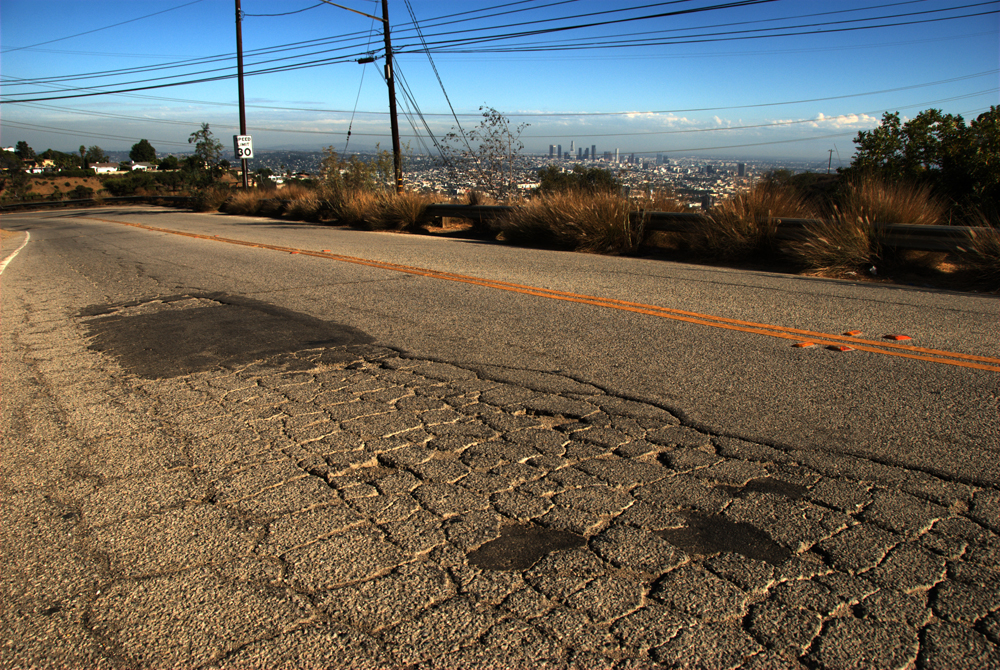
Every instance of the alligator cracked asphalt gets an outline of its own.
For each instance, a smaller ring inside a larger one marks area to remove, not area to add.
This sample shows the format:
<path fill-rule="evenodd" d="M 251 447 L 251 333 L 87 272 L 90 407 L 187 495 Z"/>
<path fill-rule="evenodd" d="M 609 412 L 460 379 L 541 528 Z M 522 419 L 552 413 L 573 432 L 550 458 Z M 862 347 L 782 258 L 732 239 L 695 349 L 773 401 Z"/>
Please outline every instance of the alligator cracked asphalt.
<path fill-rule="evenodd" d="M 498 368 L 469 369 L 409 357 L 351 334 L 248 360 L 191 356 L 175 372 L 121 353 L 144 342 L 115 340 L 122 319 L 194 317 L 230 304 L 213 296 L 182 296 L 103 306 L 69 317 L 41 278 L 30 304 L 10 301 L 5 317 L 24 322 L 5 342 L 22 353 L 6 357 L 3 474 L 2 663 L 4 667 L 309 668 L 607 668 L 676 667 L 739 668 L 1000 668 L 1000 492 L 847 456 L 776 448 L 694 430 L 666 409 L 617 396 L 564 375 Z"/>

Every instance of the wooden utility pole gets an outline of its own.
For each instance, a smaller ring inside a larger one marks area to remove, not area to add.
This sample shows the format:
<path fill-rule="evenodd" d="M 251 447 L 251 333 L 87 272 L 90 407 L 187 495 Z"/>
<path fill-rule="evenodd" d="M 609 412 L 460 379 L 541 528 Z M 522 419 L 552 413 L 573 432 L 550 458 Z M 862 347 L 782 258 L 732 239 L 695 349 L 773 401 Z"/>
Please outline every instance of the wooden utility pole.
<path fill-rule="evenodd" d="M 388 0 L 382 0 L 382 6 L 385 49 L 386 53 L 385 72 L 385 78 L 387 83 L 389 98 L 391 131 L 393 151 L 395 188 L 396 193 L 402 193 L 403 188 L 402 179 L 402 171 L 401 150 L 397 116 L 392 53 L 388 15 Z"/>
<path fill-rule="evenodd" d="M 245 108 L 244 81 L 241 25 L 242 21 L 241 0 L 235 0 L 236 20 L 236 30 L 238 73 L 238 86 L 240 129 L 240 136 L 247 136 Z M 241 158 L 242 174 L 242 185 L 244 189 L 249 188 L 248 171 L 248 162 L 246 158 Z"/>
<path fill-rule="evenodd" d="M 340 5 L 329 0 L 321 0 L 321 2 L 382 22 L 383 26 L 386 55 L 385 76 L 389 94 L 390 118 L 393 151 L 395 188 L 397 193 L 402 193 L 402 169 L 401 150 L 398 126 L 394 80 L 393 63 L 388 14 L 388 5 L 387 0 L 382 0 L 382 11 L 383 15 L 381 18 Z"/>

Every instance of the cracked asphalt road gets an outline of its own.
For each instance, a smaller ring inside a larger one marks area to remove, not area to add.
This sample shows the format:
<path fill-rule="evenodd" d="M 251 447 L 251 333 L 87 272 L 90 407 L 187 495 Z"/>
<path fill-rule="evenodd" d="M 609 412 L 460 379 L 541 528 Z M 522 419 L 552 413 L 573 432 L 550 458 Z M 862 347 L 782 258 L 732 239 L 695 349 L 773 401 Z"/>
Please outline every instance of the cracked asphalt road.
<path fill-rule="evenodd" d="M 1000 668 L 1000 492 L 994 488 L 847 455 L 770 446 L 699 429 L 660 405 L 632 398 L 571 375 L 502 366 L 463 366 L 412 356 L 372 341 L 364 333 L 287 314 L 286 351 L 262 337 L 257 355 L 239 357 L 224 341 L 208 338 L 183 357 L 158 366 L 137 364 L 160 357 L 149 323 L 225 323 L 234 309 L 259 320 L 275 316 L 265 305 L 200 292 L 104 303 L 99 287 L 66 274 L 21 276 L 4 274 L 4 352 L 1 618 L 3 667 L 413 667 Z"/>

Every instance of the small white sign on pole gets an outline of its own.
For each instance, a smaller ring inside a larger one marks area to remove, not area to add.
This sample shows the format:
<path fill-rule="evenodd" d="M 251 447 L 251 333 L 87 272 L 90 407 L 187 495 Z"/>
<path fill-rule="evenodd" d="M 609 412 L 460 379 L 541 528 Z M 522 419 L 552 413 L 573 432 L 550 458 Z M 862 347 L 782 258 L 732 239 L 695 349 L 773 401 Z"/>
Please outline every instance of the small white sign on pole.
<path fill-rule="evenodd" d="M 248 135 L 234 135 L 234 148 L 237 159 L 252 159 L 253 157 L 252 137 Z"/>

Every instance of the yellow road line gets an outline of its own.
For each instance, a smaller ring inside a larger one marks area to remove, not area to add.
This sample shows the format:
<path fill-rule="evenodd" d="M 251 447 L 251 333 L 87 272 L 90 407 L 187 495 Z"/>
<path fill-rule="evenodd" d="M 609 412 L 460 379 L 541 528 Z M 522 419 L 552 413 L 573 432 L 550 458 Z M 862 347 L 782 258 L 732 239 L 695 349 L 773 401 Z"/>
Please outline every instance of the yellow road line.
<path fill-rule="evenodd" d="M 609 308 L 700 325 L 797 341 L 808 340 L 818 345 L 833 346 L 849 345 L 856 350 L 975 369 L 1000 372 L 1000 359 L 975 355 L 874 340 L 740 320 L 706 314 L 615 299 L 573 293 L 410 266 L 324 252 L 257 243 L 234 239 L 191 233 L 127 222 L 87 217 L 79 217 L 84 219 L 130 226 L 151 231 L 289 253 L 293 253 L 449 281 L 463 283 L 545 298 Z"/>

